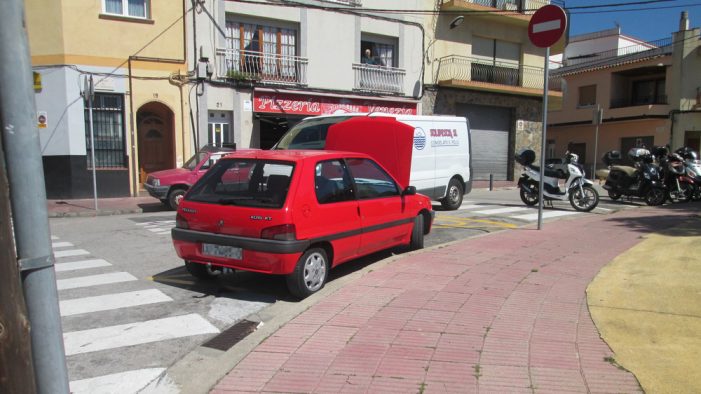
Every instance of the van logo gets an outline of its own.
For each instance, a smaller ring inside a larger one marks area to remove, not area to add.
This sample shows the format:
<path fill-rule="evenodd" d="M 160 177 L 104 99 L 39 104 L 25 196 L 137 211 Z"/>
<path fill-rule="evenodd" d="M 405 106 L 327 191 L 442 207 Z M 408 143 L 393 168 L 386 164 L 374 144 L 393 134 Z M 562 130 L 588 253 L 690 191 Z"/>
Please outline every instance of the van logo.
<path fill-rule="evenodd" d="M 418 150 L 422 150 L 425 148 L 426 144 L 426 135 L 424 131 L 420 128 L 415 128 L 414 133 L 414 147 Z"/>

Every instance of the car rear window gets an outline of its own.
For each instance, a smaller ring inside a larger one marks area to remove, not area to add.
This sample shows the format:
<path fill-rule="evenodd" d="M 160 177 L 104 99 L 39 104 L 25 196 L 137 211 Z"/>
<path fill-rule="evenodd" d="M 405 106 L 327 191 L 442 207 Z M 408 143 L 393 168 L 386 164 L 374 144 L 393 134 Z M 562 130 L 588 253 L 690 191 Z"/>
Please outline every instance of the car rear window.
<path fill-rule="evenodd" d="M 295 164 L 288 162 L 230 158 L 218 161 L 192 188 L 186 196 L 186 200 L 206 203 L 254 207 L 281 208 L 285 201 Z"/>

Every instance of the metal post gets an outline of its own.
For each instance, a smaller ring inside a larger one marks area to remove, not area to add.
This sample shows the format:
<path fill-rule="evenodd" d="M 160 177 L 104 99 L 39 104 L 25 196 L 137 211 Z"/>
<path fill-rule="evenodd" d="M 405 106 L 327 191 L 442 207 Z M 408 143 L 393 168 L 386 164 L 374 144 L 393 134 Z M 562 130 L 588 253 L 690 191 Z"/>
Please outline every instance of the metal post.
<path fill-rule="evenodd" d="M 493 189 L 493 174 L 490 173 L 489 178 L 489 190 L 492 191 Z"/>
<path fill-rule="evenodd" d="M 0 78 L 2 84 L 0 91 L 0 116 L 10 190 L 10 196 L 18 261 L 31 329 L 32 354 L 38 393 L 54 394 L 69 393 L 69 388 L 58 302 L 58 298 L 49 230 L 43 167 L 37 126 L 30 58 L 25 27 L 24 1 L 20 0 L 4 1 L 0 22 Z"/>
<path fill-rule="evenodd" d="M 549 66 L 550 47 L 546 47 L 546 51 L 544 61 L 544 82 L 543 105 L 542 128 L 540 168 L 539 191 L 538 220 L 538 229 L 542 230 L 543 201 L 544 174 L 545 168 L 545 155 L 546 145 L 547 123 L 548 92 Z"/>
<path fill-rule="evenodd" d="M 94 136 L 93 113 L 93 108 L 94 88 L 93 77 L 91 74 L 88 79 L 87 88 L 85 93 L 88 97 L 89 115 L 89 124 L 90 140 L 91 154 L 93 191 L 94 201 L 94 207 L 96 213 L 98 210 L 98 198 L 97 194 L 96 171 L 95 153 L 94 144 Z"/>
<path fill-rule="evenodd" d="M 595 123 L 595 133 L 594 152 L 593 169 L 591 179 L 596 179 L 596 163 L 598 159 L 598 145 L 599 127 L 602 120 L 602 111 L 599 104 L 597 104 L 597 107 L 594 121 Z"/>

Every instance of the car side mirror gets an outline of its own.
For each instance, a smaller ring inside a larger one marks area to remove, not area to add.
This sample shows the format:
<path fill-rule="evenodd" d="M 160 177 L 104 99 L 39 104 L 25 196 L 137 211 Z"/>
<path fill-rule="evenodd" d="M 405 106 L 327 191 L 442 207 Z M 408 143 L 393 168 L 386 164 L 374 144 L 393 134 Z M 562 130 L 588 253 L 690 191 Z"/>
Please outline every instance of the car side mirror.
<path fill-rule="evenodd" d="M 407 186 L 402 193 L 403 196 L 410 195 L 414 195 L 417 193 L 416 188 L 415 186 Z"/>

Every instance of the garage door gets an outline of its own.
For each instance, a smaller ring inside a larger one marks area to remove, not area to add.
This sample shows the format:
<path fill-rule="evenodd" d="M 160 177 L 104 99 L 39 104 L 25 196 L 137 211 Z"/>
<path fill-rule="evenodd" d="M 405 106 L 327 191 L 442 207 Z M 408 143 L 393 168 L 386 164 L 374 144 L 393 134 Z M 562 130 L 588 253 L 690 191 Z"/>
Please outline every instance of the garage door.
<path fill-rule="evenodd" d="M 471 130 L 473 179 L 480 180 L 487 180 L 491 173 L 495 180 L 507 180 L 509 156 L 509 131 L 511 127 L 511 109 L 476 105 L 458 105 L 456 109 L 456 116 L 465 116 L 469 119 Z"/>

